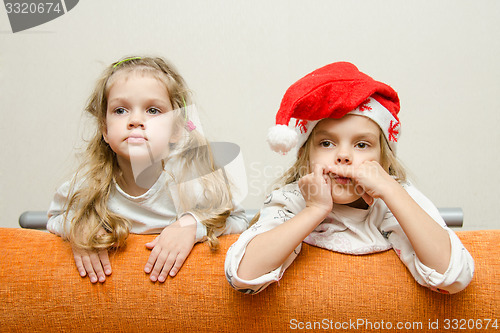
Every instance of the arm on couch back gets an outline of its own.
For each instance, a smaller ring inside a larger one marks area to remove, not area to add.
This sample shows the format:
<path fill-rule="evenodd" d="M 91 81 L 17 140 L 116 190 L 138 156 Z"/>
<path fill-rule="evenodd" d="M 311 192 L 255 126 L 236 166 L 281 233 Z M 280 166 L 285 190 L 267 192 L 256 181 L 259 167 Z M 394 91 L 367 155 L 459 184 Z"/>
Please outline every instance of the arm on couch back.
<path fill-rule="evenodd" d="M 22 228 L 37 229 L 41 230 L 46 229 L 47 219 L 47 211 L 26 211 L 20 215 L 19 223 Z M 463 212 L 461 208 L 455 207 L 453 208 L 439 208 L 439 211 L 445 222 L 449 227 L 463 227 Z M 249 222 L 253 217 L 259 211 L 254 209 L 255 210 L 246 210 L 247 218 Z"/>
<path fill-rule="evenodd" d="M 152 283 L 142 269 L 150 253 L 143 244 L 153 239 L 154 235 L 130 235 L 125 248 L 110 255 L 113 272 L 104 284 L 91 284 L 88 278 L 80 278 L 74 264 L 69 244 L 51 233 L 34 230 L 0 228 L 0 331 L 111 331 L 185 331 L 278 332 L 310 327 L 334 329 L 336 327 L 355 328 L 363 332 L 380 327 L 381 323 L 395 325 L 402 323 L 424 331 L 429 331 L 429 325 L 437 320 L 442 332 L 446 324 L 445 319 L 482 320 L 483 328 L 487 319 L 495 320 L 500 321 L 500 230 L 478 231 L 465 231 L 457 233 L 476 261 L 476 272 L 471 284 L 462 292 L 452 295 L 438 294 L 418 285 L 402 264 L 393 251 L 361 256 L 344 255 L 304 244 L 301 254 L 279 281 L 257 295 L 246 295 L 232 289 L 224 276 L 225 253 L 239 235 L 222 236 L 220 249 L 212 252 L 206 244 L 197 244 L 176 277 L 167 279 L 166 283 Z"/>

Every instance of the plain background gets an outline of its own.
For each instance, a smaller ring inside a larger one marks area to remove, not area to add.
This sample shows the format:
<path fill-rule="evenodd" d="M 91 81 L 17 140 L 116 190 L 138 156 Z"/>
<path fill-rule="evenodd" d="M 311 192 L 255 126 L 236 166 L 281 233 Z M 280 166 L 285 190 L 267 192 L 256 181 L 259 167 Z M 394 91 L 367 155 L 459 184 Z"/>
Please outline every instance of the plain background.
<path fill-rule="evenodd" d="M 268 148 L 265 138 L 286 89 L 299 78 L 317 68 L 335 61 L 350 61 L 367 74 L 394 87 L 401 99 L 402 134 L 398 153 L 417 187 L 439 207 L 461 207 L 465 214 L 464 229 L 498 229 L 500 220 L 499 190 L 500 138 L 500 0 L 399 1 L 371 0 L 347 1 L 332 0 L 304 1 L 233 1 L 227 0 L 205 1 L 108 1 L 84 0 L 65 15 L 43 25 L 15 34 L 11 32 L 5 8 L 0 6 L 0 138 L 1 152 L 0 175 L 0 227 L 18 227 L 18 216 L 26 210 L 46 210 L 57 187 L 69 178 L 77 165 L 76 153 L 84 146 L 82 139 L 91 129 L 91 123 L 83 115 L 83 108 L 97 78 L 107 65 L 127 55 L 160 55 L 173 62 L 194 92 L 204 130 L 210 140 L 232 142 L 240 145 L 247 176 L 248 194 L 243 203 L 246 208 L 259 208 L 270 184 L 291 163 L 294 153 L 282 157 Z"/>

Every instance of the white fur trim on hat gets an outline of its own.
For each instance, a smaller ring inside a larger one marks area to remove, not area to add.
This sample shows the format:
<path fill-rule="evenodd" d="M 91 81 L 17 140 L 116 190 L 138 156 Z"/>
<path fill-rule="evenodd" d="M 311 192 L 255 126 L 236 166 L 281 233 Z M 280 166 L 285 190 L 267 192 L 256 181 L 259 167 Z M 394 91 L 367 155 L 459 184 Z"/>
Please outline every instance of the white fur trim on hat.
<path fill-rule="evenodd" d="M 299 129 L 300 133 L 298 137 L 297 147 L 300 148 L 306 142 L 314 128 L 320 120 L 315 120 L 313 121 L 307 121 L 303 127 Z"/>
<path fill-rule="evenodd" d="M 368 118 L 378 124 L 382 131 L 392 151 L 396 153 L 396 144 L 398 140 L 401 131 L 400 126 L 400 122 L 383 106 L 376 100 L 371 97 L 370 98 L 348 114 L 360 115 Z"/>
<path fill-rule="evenodd" d="M 289 152 L 292 148 L 296 147 L 300 148 L 307 140 L 314 128 L 320 120 L 310 121 L 301 120 L 297 123 L 295 127 L 290 127 L 286 125 L 277 125 L 269 129 L 267 139 L 270 146 L 273 151 L 285 154 Z M 401 132 L 399 120 L 393 116 L 390 112 L 375 99 L 371 97 L 355 109 L 347 113 L 367 117 L 379 125 L 392 151 L 396 152 L 397 142 Z"/>
<path fill-rule="evenodd" d="M 391 150 L 396 153 L 397 144 L 401 131 L 400 121 L 393 116 L 385 107 L 372 97 L 369 97 L 366 101 L 353 110 L 346 114 L 360 115 L 368 118 L 375 122 L 379 126 L 387 141 Z M 302 145 L 308 138 L 313 129 L 319 121 L 309 121 L 306 126 L 306 132 L 299 135 L 298 146 L 301 147 Z"/>
<path fill-rule="evenodd" d="M 267 140 L 272 150 L 280 153 L 285 154 L 297 145 L 298 138 L 298 134 L 295 130 L 291 128 L 286 125 L 276 125 L 268 130 Z"/>

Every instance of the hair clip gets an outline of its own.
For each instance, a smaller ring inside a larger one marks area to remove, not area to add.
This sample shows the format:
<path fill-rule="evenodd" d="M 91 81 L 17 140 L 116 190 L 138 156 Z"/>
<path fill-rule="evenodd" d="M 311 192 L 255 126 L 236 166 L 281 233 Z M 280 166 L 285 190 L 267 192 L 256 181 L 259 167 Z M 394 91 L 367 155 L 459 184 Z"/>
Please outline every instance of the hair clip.
<path fill-rule="evenodd" d="M 141 57 L 129 57 L 131 58 L 127 58 L 122 60 L 118 62 L 114 65 L 113 64 L 113 68 L 115 68 L 121 64 L 128 61 L 139 59 L 141 59 Z"/>
<path fill-rule="evenodd" d="M 190 120 L 186 122 L 185 127 L 189 132 L 190 132 L 196 129 L 196 127 L 192 121 Z"/>
<path fill-rule="evenodd" d="M 185 121 L 186 122 L 185 125 L 186 131 L 187 129 L 190 133 L 192 131 L 197 128 L 191 120 L 188 120 L 187 113 L 187 105 L 185 100 L 183 96 L 181 96 L 184 105 Z"/>

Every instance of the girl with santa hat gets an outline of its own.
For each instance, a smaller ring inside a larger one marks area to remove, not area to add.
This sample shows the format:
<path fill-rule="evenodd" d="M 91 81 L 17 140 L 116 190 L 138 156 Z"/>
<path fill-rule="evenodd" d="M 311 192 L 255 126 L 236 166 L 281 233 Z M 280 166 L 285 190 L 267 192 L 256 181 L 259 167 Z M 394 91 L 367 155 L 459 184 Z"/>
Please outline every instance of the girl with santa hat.
<path fill-rule="evenodd" d="M 272 149 L 285 154 L 294 147 L 298 148 L 296 163 L 280 178 L 276 188 L 267 198 L 253 225 L 241 235 L 228 251 L 225 264 L 226 278 L 235 289 L 251 294 L 259 292 L 272 283 L 278 281 L 300 252 L 302 242 L 341 253 L 360 255 L 393 249 L 418 283 L 438 292 L 455 293 L 464 289 L 473 277 L 474 261 L 454 232 L 447 227 L 434 204 L 408 181 L 404 169 L 396 158 L 396 148 L 400 133 L 400 122 L 398 116 L 400 105 L 397 93 L 389 86 L 361 72 L 352 63 L 338 62 L 319 68 L 296 82 L 285 93 L 276 117 L 276 125 L 268 132 L 268 141 Z M 294 117 L 295 127 L 288 126 Z"/>

